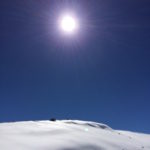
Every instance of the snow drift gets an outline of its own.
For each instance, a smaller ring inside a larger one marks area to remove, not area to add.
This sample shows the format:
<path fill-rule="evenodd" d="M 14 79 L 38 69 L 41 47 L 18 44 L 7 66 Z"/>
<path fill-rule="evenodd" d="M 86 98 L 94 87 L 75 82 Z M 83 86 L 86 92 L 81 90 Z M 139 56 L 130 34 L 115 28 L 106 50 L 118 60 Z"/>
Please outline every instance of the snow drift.
<path fill-rule="evenodd" d="M 60 121 L 29 121 L 25 122 L 5 123 L 0 123 L 0 150 L 150 150 L 150 135 L 138 133 L 129 132 L 125 131 L 114 130 L 107 125 L 93 122 L 82 121 L 72 120 L 64 120 Z"/>

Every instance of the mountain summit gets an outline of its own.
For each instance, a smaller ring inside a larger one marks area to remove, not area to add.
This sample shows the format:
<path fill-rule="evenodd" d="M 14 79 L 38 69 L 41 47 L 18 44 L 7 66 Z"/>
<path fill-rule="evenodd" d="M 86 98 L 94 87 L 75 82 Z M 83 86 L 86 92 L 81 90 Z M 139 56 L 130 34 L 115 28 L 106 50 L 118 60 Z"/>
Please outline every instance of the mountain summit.
<path fill-rule="evenodd" d="M 4 123 L 0 123 L 0 149 L 3 150 L 150 150 L 150 135 L 146 134 L 124 131 L 114 130 L 110 127 L 104 124 L 94 122 L 74 120 L 58 120 L 54 121 L 28 121 L 24 122 Z"/>

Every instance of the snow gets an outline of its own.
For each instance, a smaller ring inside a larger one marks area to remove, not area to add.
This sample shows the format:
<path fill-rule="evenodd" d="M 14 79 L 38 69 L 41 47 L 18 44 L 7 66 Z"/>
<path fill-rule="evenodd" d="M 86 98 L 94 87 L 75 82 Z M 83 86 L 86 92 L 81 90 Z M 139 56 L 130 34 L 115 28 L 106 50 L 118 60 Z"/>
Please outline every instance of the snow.
<path fill-rule="evenodd" d="M 4 123 L 0 123 L 0 150 L 150 150 L 150 135 L 125 131 L 114 130 L 107 125 L 94 122 L 85 121 L 71 120 L 63 120 L 59 121 L 28 121 L 24 122 Z"/>

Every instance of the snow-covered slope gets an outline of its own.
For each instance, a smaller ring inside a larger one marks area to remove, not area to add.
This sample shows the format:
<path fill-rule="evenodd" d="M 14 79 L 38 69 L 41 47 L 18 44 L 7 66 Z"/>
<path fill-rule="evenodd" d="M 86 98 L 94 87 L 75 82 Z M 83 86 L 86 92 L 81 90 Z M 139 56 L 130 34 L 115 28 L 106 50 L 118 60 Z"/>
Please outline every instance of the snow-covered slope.
<path fill-rule="evenodd" d="M 118 131 L 112 129 L 106 125 L 93 122 L 82 121 L 72 120 L 64 120 L 55 122 L 49 121 L 30 121 L 26 122 L 6 123 L 0 123 L 0 150 L 150 150 L 150 135 L 136 133 L 124 131 Z"/>

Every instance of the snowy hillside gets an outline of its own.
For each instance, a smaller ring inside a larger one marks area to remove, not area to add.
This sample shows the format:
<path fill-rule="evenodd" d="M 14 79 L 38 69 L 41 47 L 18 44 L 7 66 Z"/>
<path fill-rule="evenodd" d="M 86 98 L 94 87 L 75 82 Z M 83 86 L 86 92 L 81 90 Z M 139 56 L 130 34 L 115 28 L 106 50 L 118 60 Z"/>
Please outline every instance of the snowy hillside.
<path fill-rule="evenodd" d="M 106 125 L 93 122 L 80 121 L 74 120 L 65 120 L 59 121 L 54 122 L 50 121 L 30 121 L 26 122 L 6 123 L 0 123 L 0 150 L 150 150 L 150 135 L 136 133 L 124 131 L 118 131 L 112 129 Z"/>

